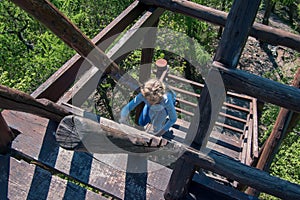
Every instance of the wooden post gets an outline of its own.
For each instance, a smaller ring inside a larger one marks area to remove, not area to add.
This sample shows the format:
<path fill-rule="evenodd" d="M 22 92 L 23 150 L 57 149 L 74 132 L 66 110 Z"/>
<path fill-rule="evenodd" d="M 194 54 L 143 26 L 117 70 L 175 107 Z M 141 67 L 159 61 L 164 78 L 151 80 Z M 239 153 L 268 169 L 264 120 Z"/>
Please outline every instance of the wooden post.
<path fill-rule="evenodd" d="M 162 80 L 160 81 L 164 81 L 167 75 L 168 68 L 167 61 L 164 59 L 158 59 L 155 63 L 157 69 L 156 78 Z"/>
<path fill-rule="evenodd" d="M 215 65 L 222 65 L 227 68 L 236 68 L 239 59 L 247 39 L 251 27 L 254 21 L 260 2 L 260 0 L 235 0 L 230 11 L 221 40 L 214 58 Z M 218 95 L 217 93 L 213 94 L 208 89 L 207 83 L 209 82 L 213 85 L 216 84 L 214 90 L 221 90 L 220 86 L 215 79 L 218 72 L 217 70 L 211 69 L 206 80 L 205 88 L 204 86 L 198 103 L 200 112 L 199 120 L 195 117 L 192 122 L 190 127 L 194 126 L 198 127 L 195 138 L 192 143 L 191 146 L 197 149 L 200 149 L 206 145 L 207 139 L 209 136 L 214 123 L 217 118 L 218 110 L 219 111 L 224 100 L 222 92 Z M 195 167 L 190 165 L 186 161 L 176 163 L 183 166 L 181 167 L 177 167 L 172 174 L 165 194 L 165 198 L 175 200 L 184 198 L 188 192 L 188 188 L 192 180 L 193 175 L 195 171 Z M 214 105 L 210 102 L 214 97 Z M 212 110 L 216 111 L 212 114 Z M 213 105 L 215 109 L 212 109 Z"/>
<path fill-rule="evenodd" d="M 1 111 L 0 113 L 0 154 L 3 154 L 7 152 L 8 150 L 8 146 L 10 142 L 11 142 L 13 138 L 11 133 L 12 133 L 6 122 L 3 117 Z"/>
<path fill-rule="evenodd" d="M 265 145 L 257 163 L 256 168 L 266 171 L 268 171 L 273 160 L 283 140 L 288 132 L 287 131 L 291 120 L 294 113 L 291 111 L 284 108 L 281 108 L 280 110 L 274 126 L 270 135 L 265 143 Z M 300 68 L 298 68 L 298 70 L 294 77 L 293 86 L 299 88 L 300 86 Z M 247 188 L 246 193 L 252 195 L 258 196 L 260 192 L 252 188 Z"/>
<path fill-rule="evenodd" d="M 139 82 L 143 84 L 144 83 L 150 78 L 151 74 L 151 68 L 153 60 L 154 51 L 154 46 L 157 36 L 156 37 L 157 32 L 157 28 L 159 21 L 159 19 L 158 19 L 149 30 L 145 35 L 143 42 L 143 46 L 144 48 L 142 50 L 141 62 L 139 74 Z M 136 107 L 135 122 L 137 124 L 138 124 L 138 120 L 145 104 L 143 103 L 142 103 Z M 153 47 L 153 48 L 149 48 L 149 47 Z"/>
<path fill-rule="evenodd" d="M 154 45 L 156 41 L 157 35 L 156 37 L 157 32 L 157 28 L 159 21 L 159 19 L 158 19 L 148 31 L 144 36 L 142 53 L 141 60 L 141 65 L 139 75 L 139 80 L 141 83 L 145 83 L 150 77 L 151 73 L 151 68 L 153 61 L 154 49 Z"/>

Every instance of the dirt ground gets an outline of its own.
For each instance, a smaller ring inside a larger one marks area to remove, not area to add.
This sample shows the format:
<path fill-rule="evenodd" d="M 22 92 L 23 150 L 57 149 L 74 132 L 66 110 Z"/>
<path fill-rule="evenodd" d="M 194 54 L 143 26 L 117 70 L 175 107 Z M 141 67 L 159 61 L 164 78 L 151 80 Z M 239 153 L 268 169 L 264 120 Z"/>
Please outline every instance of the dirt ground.
<path fill-rule="evenodd" d="M 259 41 L 252 37 L 249 37 L 241 57 L 240 60 L 239 69 L 247 71 L 260 76 L 264 76 L 268 73 L 270 73 L 272 79 L 278 81 L 279 81 L 285 77 L 290 77 L 291 79 L 294 75 L 294 71 L 291 69 L 295 69 L 295 66 L 300 66 L 299 52 L 286 47 L 280 46 L 274 46 L 266 44 L 261 45 Z M 274 14 L 272 14 L 269 20 L 269 25 L 273 27 L 288 31 L 293 32 L 290 26 L 289 26 L 282 20 Z M 263 13 L 259 12 L 256 19 L 257 23 L 262 21 Z"/>

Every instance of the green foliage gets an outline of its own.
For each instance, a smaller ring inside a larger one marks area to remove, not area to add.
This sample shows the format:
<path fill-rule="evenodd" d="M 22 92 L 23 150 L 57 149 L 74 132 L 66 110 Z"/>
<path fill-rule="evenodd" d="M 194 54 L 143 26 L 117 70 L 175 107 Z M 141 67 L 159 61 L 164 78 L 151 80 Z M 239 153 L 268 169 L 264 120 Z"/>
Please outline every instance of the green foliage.
<path fill-rule="evenodd" d="M 29 16 L 23 11 L 10 2 L 5 0 L 1 2 L 0 10 L 4 14 L 0 16 L 1 26 L 0 47 L 0 84 L 1 84 L 16 88 L 23 91 L 31 92 L 43 82 L 52 74 L 67 60 L 74 54 L 74 51 L 67 47 L 64 43 Z"/>
<path fill-rule="evenodd" d="M 70 58 L 76 52 L 67 46 L 56 36 L 22 10 L 7 0 L 2 0 L 0 6 L 1 14 L 0 19 L 0 79 L 0 84 L 6 85 L 30 93 L 36 89 L 41 84 Z M 98 32 L 112 21 L 117 15 L 121 13 L 124 8 L 129 5 L 131 1 L 121 1 L 114 0 L 110 1 L 104 0 L 100 1 L 94 0 L 87 1 L 79 0 L 53 0 L 52 3 L 69 18 L 89 37 L 94 37 Z"/>
<path fill-rule="evenodd" d="M 275 157 L 271 165 L 270 170 L 270 174 L 295 183 L 300 184 L 300 150 L 299 152 L 300 144 L 300 136 L 296 133 L 300 133 L 300 122 L 298 122 L 298 125 L 294 128 L 293 132 L 289 133 L 283 141 L 278 152 Z M 260 144 L 264 143 L 270 134 L 272 130 L 277 116 L 279 111 L 279 107 L 271 104 L 265 104 L 262 116 L 260 120 L 260 124 L 263 125 L 260 131 L 261 134 L 259 140 Z M 265 74 L 265 77 L 271 79 L 278 81 L 285 84 L 290 84 L 293 77 L 283 74 L 278 68 L 273 71 Z M 272 196 L 265 194 L 261 194 L 260 197 L 262 199 L 279 199 Z M 290 71 L 294 72 L 290 74 L 295 74 L 295 70 L 300 66 L 294 66 L 296 67 Z M 282 77 L 279 81 L 277 77 Z"/>

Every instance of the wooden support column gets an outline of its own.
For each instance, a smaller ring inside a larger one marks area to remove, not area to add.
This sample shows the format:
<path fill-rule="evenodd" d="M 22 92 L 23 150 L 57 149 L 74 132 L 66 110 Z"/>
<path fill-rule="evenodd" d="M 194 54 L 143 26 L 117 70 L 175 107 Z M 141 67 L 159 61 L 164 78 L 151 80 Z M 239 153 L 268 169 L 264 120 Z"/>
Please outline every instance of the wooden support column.
<path fill-rule="evenodd" d="M 270 166 L 275 156 L 276 155 L 283 140 L 288 133 L 287 131 L 291 120 L 294 113 L 291 111 L 287 109 L 283 108 L 281 108 L 271 133 L 266 142 L 262 152 L 257 163 L 256 168 L 266 171 L 269 171 Z M 296 74 L 295 75 L 292 86 L 299 88 L 300 86 L 300 68 L 298 68 L 298 70 Z M 260 192 L 252 188 L 248 188 L 246 192 L 248 194 L 258 196 Z"/>
<path fill-rule="evenodd" d="M 145 35 L 143 42 L 143 46 L 141 60 L 141 65 L 139 75 L 139 81 L 142 83 L 146 82 L 150 77 L 151 73 L 151 68 L 153 61 L 154 49 L 154 45 L 156 41 L 157 37 L 156 35 L 157 33 L 157 27 L 159 22 L 159 18 L 151 27 Z"/>
<path fill-rule="evenodd" d="M 12 140 L 13 139 L 12 136 L 11 131 L 3 117 L 1 111 L 0 113 L 0 154 L 3 154 L 7 152 L 8 150 L 8 146 Z"/>
<path fill-rule="evenodd" d="M 230 11 L 221 40 L 214 58 L 215 65 L 219 63 L 227 68 L 236 68 L 239 59 L 247 39 L 251 27 L 254 21 L 260 2 L 260 0 L 250 1 L 252 0 L 235 0 Z M 198 123 L 198 128 L 194 139 L 191 146 L 197 149 L 200 149 L 206 145 L 209 136 L 222 104 L 224 101 L 222 91 L 219 95 L 217 91 L 222 89 L 219 82 L 221 82 L 217 79 L 219 71 L 211 69 L 206 80 L 205 86 L 202 91 L 198 104 L 200 113 L 199 120 L 195 117 L 192 122 L 190 127 L 196 126 Z M 178 167 L 174 169 L 165 193 L 165 198 L 171 200 L 183 199 L 186 195 L 194 173 L 195 171 L 195 166 L 187 163 L 187 161 L 181 162 L 179 158 L 178 164 L 186 167 Z M 213 91 L 209 90 L 213 87 Z M 212 106 L 212 99 L 214 103 Z"/>
<path fill-rule="evenodd" d="M 143 42 L 143 47 L 142 51 L 140 68 L 139 75 L 139 82 L 143 84 L 144 83 L 150 78 L 151 74 L 151 68 L 153 61 L 154 49 L 154 45 L 156 41 L 157 35 L 156 37 L 157 31 L 157 27 L 159 22 L 159 18 L 151 27 L 145 35 Z M 144 103 L 142 103 L 136 107 L 135 123 L 138 124 L 138 120 L 141 112 L 144 106 Z"/>

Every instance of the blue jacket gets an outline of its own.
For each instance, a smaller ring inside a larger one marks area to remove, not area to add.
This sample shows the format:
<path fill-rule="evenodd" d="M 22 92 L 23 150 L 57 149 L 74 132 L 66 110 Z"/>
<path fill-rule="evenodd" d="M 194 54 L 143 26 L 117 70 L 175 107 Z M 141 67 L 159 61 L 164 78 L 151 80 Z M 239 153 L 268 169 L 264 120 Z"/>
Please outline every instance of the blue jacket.
<path fill-rule="evenodd" d="M 165 124 L 162 129 L 166 131 L 168 131 L 171 126 L 176 122 L 177 118 L 176 109 L 175 111 L 174 102 L 174 95 L 170 93 L 172 92 L 167 92 L 163 97 L 162 101 L 160 103 L 165 109 L 169 118 Z M 142 102 L 144 102 L 146 105 L 150 107 L 151 105 L 145 98 L 142 94 L 143 93 L 140 93 L 125 106 L 123 108 L 121 111 L 121 118 L 126 118 L 133 109 Z"/>

